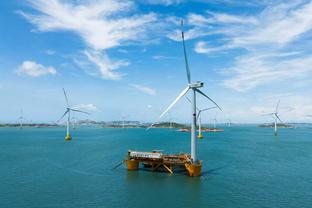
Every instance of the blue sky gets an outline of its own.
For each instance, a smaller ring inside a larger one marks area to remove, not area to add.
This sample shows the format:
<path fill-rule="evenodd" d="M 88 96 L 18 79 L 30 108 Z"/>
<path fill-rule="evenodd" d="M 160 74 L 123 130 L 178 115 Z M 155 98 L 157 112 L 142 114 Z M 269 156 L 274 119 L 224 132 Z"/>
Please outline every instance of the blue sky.
<path fill-rule="evenodd" d="M 62 86 L 66 89 L 72 106 L 93 113 L 89 116 L 76 115 L 80 120 L 85 118 L 108 121 L 120 119 L 124 116 L 131 120 L 155 121 L 161 113 L 187 85 L 180 33 L 180 20 L 184 18 L 186 42 L 193 81 L 202 80 L 205 84 L 203 91 L 216 101 L 222 108 L 224 112 L 210 111 L 203 116 L 203 122 L 210 122 L 216 116 L 221 123 L 230 119 L 234 122 L 267 122 L 273 120 L 260 114 L 272 112 L 278 100 L 281 100 L 280 109 L 281 118 L 286 122 L 301 122 L 312 121 L 306 116 L 312 114 L 312 31 L 312 1 L 299 0 L 293 1 L 252 1 L 218 0 L 205 1 L 167 0 L 128 1 L 100 0 L 14 0 L 0 2 L 0 122 L 16 122 L 22 108 L 25 120 L 40 121 L 56 121 L 64 112 L 65 102 L 62 92 Z M 186 99 L 182 99 L 164 120 L 172 119 L 181 122 L 190 122 L 190 106 Z M 199 97 L 198 103 L 200 108 L 210 107 L 212 104 Z"/>

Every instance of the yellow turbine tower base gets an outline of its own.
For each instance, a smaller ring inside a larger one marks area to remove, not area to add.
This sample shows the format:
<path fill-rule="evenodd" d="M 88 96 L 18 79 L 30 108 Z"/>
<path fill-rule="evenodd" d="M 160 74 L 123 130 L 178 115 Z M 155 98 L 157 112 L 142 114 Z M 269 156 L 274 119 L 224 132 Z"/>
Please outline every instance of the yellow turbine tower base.
<path fill-rule="evenodd" d="M 69 133 L 67 136 L 66 134 L 65 140 L 68 141 L 72 139 L 71 135 Z"/>
<path fill-rule="evenodd" d="M 185 167 L 189 174 L 189 176 L 194 177 L 199 177 L 201 175 L 202 161 L 200 161 L 198 162 L 193 164 L 191 163 L 185 163 Z"/>
<path fill-rule="evenodd" d="M 139 164 L 139 162 L 135 160 L 131 159 L 127 160 L 126 159 L 127 169 L 131 171 L 134 170 L 138 170 Z"/>
<path fill-rule="evenodd" d="M 198 139 L 202 139 L 203 137 L 202 133 L 201 135 L 200 133 L 197 137 Z"/>

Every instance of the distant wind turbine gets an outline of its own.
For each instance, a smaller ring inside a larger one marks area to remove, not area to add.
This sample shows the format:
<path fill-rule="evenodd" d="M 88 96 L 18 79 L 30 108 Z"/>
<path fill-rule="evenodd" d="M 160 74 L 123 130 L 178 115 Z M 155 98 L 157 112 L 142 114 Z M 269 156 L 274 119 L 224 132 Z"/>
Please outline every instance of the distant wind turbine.
<path fill-rule="evenodd" d="M 274 120 L 274 135 L 277 136 L 277 121 L 278 119 L 281 123 L 282 121 L 279 116 L 279 110 L 278 112 L 279 108 L 280 101 L 279 99 L 275 108 L 275 111 L 271 113 L 267 114 L 264 115 L 269 115 L 273 116 Z"/>
<path fill-rule="evenodd" d="M 200 139 L 204 138 L 203 137 L 202 132 L 202 127 L 201 129 L 202 124 L 201 119 L 201 113 L 205 111 L 217 108 L 216 106 L 212 107 L 211 107 L 203 109 L 199 109 L 198 107 L 196 108 L 198 112 L 197 116 L 198 126 L 198 133 L 197 137 Z M 192 101 L 187 97 L 186 98 L 192 105 Z"/>
<path fill-rule="evenodd" d="M 20 113 L 19 120 L 19 124 L 21 130 L 23 127 L 23 110 L 22 108 Z"/>
<path fill-rule="evenodd" d="M 63 92 L 65 97 L 66 103 L 66 110 L 64 114 L 62 116 L 57 122 L 57 123 L 61 120 L 67 115 L 67 120 L 66 124 L 67 132 L 65 139 L 66 141 L 67 139 L 67 141 L 72 139 L 71 135 L 70 134 L 70 113 L 73 112 L 78 112 L 86 114 L 90 114 L 87 112 L 86 112 L 74 109 L 70 107 L 67 95 L 66 94 L 65 90 L 63 87 Z"/>
<path fill-rule="evenodd" d="M 228 119 L 228 127 L 232 126 L 230 125 L 232 124 L 231 119 Z"/>
<path fill-rule="evenodd" d="M 218 107 L 209 107 L 211 108 L 199 109 L 197 107 L 198 113 L 197 119 L 198 121 L 198 136 L 196 136 L 200 139 L 201 139 L 203 138 L 201 126 L 202 122 L 201 121 L 201 113 L 205 111 L 217 108 Z"/>
<path fill-rule="evenodd" d="M 217 122 L 218 122 L 216 118 L 216 117 L 213 119 L 212 119 L 214 122 L 214 129 L 216 129 Z"/>
<path fill-rule="evenodd" d="M 129 116 L 127 115 L 123 116 L 122 117 L 122 128 L 125 128 L 125 119 Z"/>
<path fill-rule="evenodd" d="M 196 122 L 197 118 L 196 95 L 199 94 L 203 96 L 209 100 L 221 110 L 221 109 L 215 101 L 214 101 L 200 90 L 198 89 L 203 87 L 204 83 L 200 81 L 195 82 L 191 83 L 191 75 L 189 67 L 188 62 L 185 43 L 183 29 L 181 33 L 182 37 L 182 42 L 183 46 L 185 63 L 187 79 L 188 83 L 187 86 L 178 96 L 161 115 L 160 115 L 158 120 L 160 120 L 180 99 L 190 91 L 192 92 L 192 115 L 191 136 L 191 164 L 195 166 L 200 164 L 201 166 L 201 162 L 197 160 L 196 149 L 197 145 L 196 142 Z M 183 28 L 183 21 L 181 21 L 181 25 Z M 150 126 L 151 128 L 155 123 Z"/>

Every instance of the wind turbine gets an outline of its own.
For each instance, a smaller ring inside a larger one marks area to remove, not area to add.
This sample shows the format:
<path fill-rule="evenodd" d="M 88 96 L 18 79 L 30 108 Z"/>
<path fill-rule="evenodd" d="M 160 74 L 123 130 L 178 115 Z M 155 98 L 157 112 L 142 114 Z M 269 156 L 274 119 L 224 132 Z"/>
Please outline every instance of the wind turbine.
<path fill-rule="evenodd" d="M 281 123 L 283 121 L 279 118 L 278 107 L 279 109 L 280 100 L 278 100 L 275 110 L 273 113 L 266 114 L 264 115 L 269 115 L 273 116 L 274 120 L 274 135 L 277 136 L 277 121 L 278 119 Z"/>
<path fill-rule="evenodd" d="M 89 114 L 89 113 L 82 111 L 71 108 L 68 101 L 68 97 L 67 96 L 64 88 L 63 87 L 63 92 L 65 97 L 66 103 L 66 110 L 64 114 L 62 116 L 57 122 L 57 123 L 61 120 L 67 115 L 67 120 L 66 124 L 67 132 L 65 139 L 66 141 L 67 139 L 67 141 L 72 139 L 72 138 L 69 131 L 70 131 L 70 113 L 73 112 L 78 112 L 82 113 Z"/>
<path fill-rule="evenodd" d="M 232 125 L 231 119 L 228 119 L 228 127 L 231 127 L 231 123 Z"/>
<path fill-rule="evenodd" d="M 201 139 L 203 138 L 201 126 L 201 113 L 205 111 L 217 108 L 216 106 L 212 107 L 203 109 L 196 108 L 198 112 L 197 116 L 198 126 L 198 133 L 197 138 Z M 186 98 L 192 105 L 192 101 L 187 97 Z"/>
<path fill-rule="evenodd" d="M 125 128 L 125 120 L 128 116 L 129 115 L 125 115 L 123 116 L 122 117 L 122 128 Z"/>
<path fill-rule="evenodd" d="M 216 131 L 216 127 L 217 121 L 216 116 L 214 119 L 212 119 L 214 122 L 214 128 Z"/>
<path fill-rule="evenodd" d="M 23 109 L 21 109 L 21 112 L 19 118 L 19 124 L 21 130 L 23 127 Z"/>
<path fill-rule="evenodd" d="M 197 107 L 198 113 L 197 119 L 198 121 L 198 136 L 196 136 L 200 139 L 204 138 L 203 137 L 201 129 L 201 113 L 205 111 L 217 108 L 216 106 L 214 107 L 212 107 L 204 109 L 198 109 Z"/>
<path fill-rule="evenodd" d="M 197 154 L 196 147 L 197 147 L 196 140 L 196 126 L 197 114 L 196 109 L 197 111 L 196 102 L 196 97 L 197 93 L 203 96 L 209 100 L 213 103 L 221 110 L 217 103 L 210 98 L 206 94 L 198 89 L 204 87 L 204 83 L 200 81 L 195 82 L 191 83 L 191 74 L 189 68 L 186 50 L 183 28 L 183 21 L 181 21 L 182 30 L 181 35 L 182 35 L 182 39 L 184 55 L 185 63 L 187 78 L 188 83 L 187 86 L 178 96 L 161 115 L 160 115 L 158 120 L 160 120 L 177 102 L 186 94 L 190 91 L 192 92 L 192 115 L 191 136 L 191 163 L 195 169 L 196 165 L 201 167 L 201 161 L 199 161 L 198 162 L 196 152 Z M 151 127 L 155 124 L 153 124 L 149 127 Z"/>

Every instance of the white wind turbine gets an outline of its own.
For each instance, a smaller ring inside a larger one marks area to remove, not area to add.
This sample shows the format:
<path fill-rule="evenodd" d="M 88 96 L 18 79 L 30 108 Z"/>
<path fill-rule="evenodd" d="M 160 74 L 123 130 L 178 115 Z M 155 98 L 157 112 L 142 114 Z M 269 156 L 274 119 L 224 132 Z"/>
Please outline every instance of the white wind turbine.
<path fill-rule="evenodd" d="M 231 127 L 231 123 L 232 125 L 231 119 L 228 119 L 228 127 Z"/>
<path fill-rule="evenodd" d="M 23 109 L 21 109 L 21 112 L 19 118 L 19 124 L 21 130 L 23 127 L 23 118 L 24 120 L 23 113 Z"/>
<path fill-rule="evenodd" d="M 198 126 L 198 133 L 197 137 L 200 139 L 201 139 L 203 138 L 202 131 L 201 125 L 202 127 L 201 118 L 201 113 L 205 111 L 217 108 L 216 106 L 212 107 L 211 107 L 203 109 L 196 108 L 198 112 L 197 116 Z M 192 101 L 187 97 L 186 98 L 192 105 Z"/>
<path fill-rule="evenodd" d="M 198 113 L 197 117 L 198 123 L 198 136 L 196 136 L 200 139 L 204 138 L 203 137 L 201 129 L 201 113 L 205 111 L 217 108 L 218 107 L 209 107 L 211 108 L 199 109 L 197 107 Z"/>
<path fill-rule="evenodd" d="M 125 119 L 129 117 L 129 115 L 123 115 L 122 118 L 122 128 L 125 128 Z"/>
<path fill-rule="evenodd" d="M 183 30 L 182 29 L 181 36 L 182 34 L 182 39 L 184 54 L 185 64 L 187 77 L 188 85 L 169 106 L 159 117 L 159 120 L 188 92 L 191 90 L 192 94 L 192 115 L 191 136 L 191 161 L 194 165 L 199 164 L 201 163 L 197 160 L 196 149 L 197 146 L 196 141 L 196 124 L 197 116 L 196 109 L 197 111 L 196 102 L 196 94 L 198 93 L 200 94 L 209 100 L 213 103 L 221 110 L 221 109 L 214 101 L 201 91 L 198 89 L 204 86 L 204 82 L 198 81 L 194 83 L 191 82 L 191 76 L 189 68 L 186 50 Z M 183 28 L 183 21 L 181 21 L 181 25 Z M 149 127 L 151 127 L 155 124 L 153 124 Z"/>
<path fill-rule="evenodd" d="M 279 99 L 278 101 L 274 112 L 267 114 L 264 115 L 269 115 L 273 116 L 274 120 L 274 135 L 277 136 L 277 121 L 278 119 L 281 123 L 282 121 L 279 117 L 279 111 L 278 113 L 280 101 Z"/>
<path fill-rule="evenodd" d="M 57 122 L 57 123 L 61 120 L 67 115 L 67 120 L 66 124 L 67 132 L 65 139 L 66 140 L 71 140 L 72 138 L 69 131 L 70 131 L 70 115 L 71 111 L 74 112 L 78 112 L 82 113 L 89 114 L 89 113 L 82 111 L 71 108 L 68 101 L 68 97 L 67 96 L 64 88 L 63 87 L 63 92 L 65 97 L 66 103 L 67 107 L 66 105 L 66 110 L 64 114 L 62 116 Z"/>
<path fill-rule="evenodd" d="M 212 119 L 214 122 L 214 128 L 216 131 L 216 126 L 218 121 L 217 121 L 216 117 L 213 119 Z"/>

